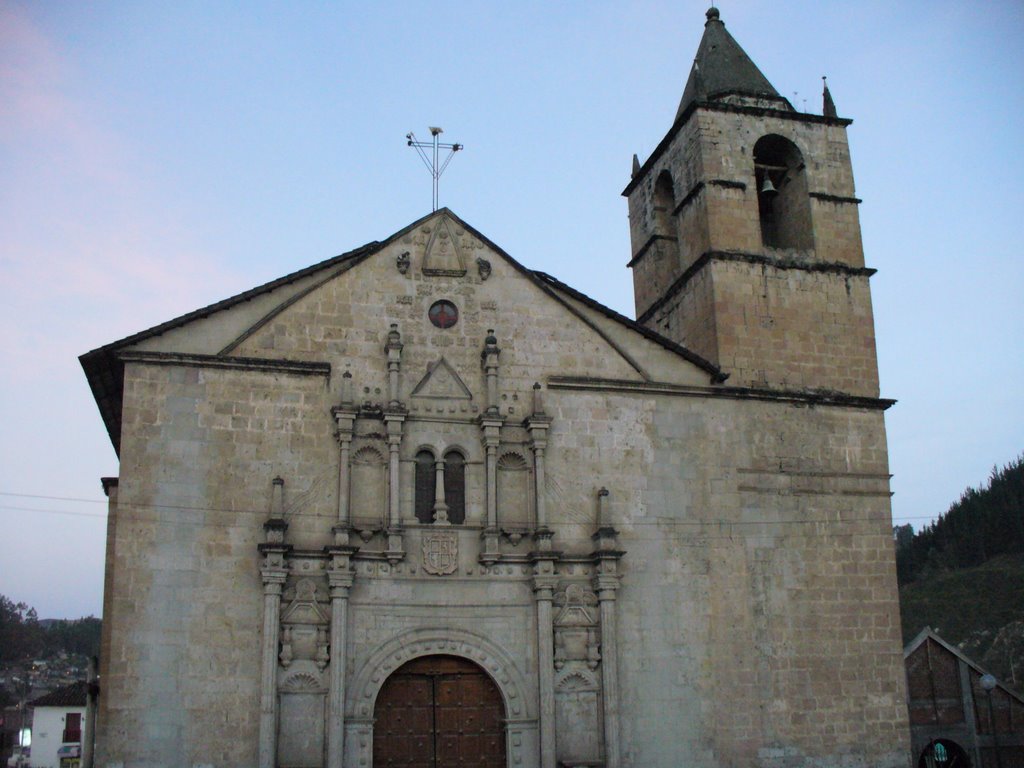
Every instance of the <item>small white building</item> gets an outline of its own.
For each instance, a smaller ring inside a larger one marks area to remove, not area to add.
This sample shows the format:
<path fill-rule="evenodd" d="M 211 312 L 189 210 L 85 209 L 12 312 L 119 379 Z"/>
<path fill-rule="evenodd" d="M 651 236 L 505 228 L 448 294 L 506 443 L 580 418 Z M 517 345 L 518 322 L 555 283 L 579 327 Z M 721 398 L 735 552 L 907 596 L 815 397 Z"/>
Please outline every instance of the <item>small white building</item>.
<path fill-rule="evenodd" d="M 34 711 L 32 731 L 32 767 L 37 768 L 79 768 L 81 759 L 82 739 L 85 723 L 87 688 L 84 680 L 60 688 L 29 703 Z"/>

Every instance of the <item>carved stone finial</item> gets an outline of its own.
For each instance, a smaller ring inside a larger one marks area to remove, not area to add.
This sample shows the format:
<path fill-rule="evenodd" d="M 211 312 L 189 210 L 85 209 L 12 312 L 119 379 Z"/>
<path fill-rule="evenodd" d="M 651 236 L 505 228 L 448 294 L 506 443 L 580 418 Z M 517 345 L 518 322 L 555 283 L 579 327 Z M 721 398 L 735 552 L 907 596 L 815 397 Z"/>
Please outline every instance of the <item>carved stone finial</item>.
<path fill-rule="evenodd" d="M 271 516 L 274 518 L 283 519 L 284 515 L 284 504 L 283 495 L 284 481 L 279 475 L 272 479 L 272 495 Z"/>
<path fill-rule="evenodd" d="M 351 405 L 354 401 L 354 392 L 352 374 L 347 370 L 342 374 L 341 403 L 344 405 Z"/>
<path fill-rule="evenodd" d="M 823 84 L 823 115 L 826 117 L 837 117 L 837 112 L 835 104 L 827 83 L 827 76 L 822 76 Z"/>
<path fill-rule="evenodd" d="M 608 510 L 608 501 L 610 494 L 607 488 L 601 487 L 598 492 L 598 507 L 597 524 L 599 528 L 604 528 L 610 525 Z"/>
<path fill-rule="evenodd" d="M 398 323 L 391 323 L 387 338 L 386 349 L 391 349 L 396 347 L 401 348 L 401 336 L 398 330 Z"/>

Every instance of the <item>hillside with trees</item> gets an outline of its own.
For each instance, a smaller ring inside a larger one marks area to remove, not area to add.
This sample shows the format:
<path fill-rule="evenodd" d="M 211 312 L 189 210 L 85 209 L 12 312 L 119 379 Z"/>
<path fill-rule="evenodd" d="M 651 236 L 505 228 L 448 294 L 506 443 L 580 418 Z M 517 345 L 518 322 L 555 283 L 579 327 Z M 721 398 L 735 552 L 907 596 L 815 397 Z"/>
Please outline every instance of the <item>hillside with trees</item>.
<path fill-rule="evenodd" d="M 0 667 L 37 659 L 50 659 L 62 653 L 69 657 L 88 657 L 98 653 L 100 625 L 100 619 L 89 617 L 72 620 L 57 619 L 39 620 L 35 609 L 22 602 L 17 603 L 0 594 Z"/>
<path fill-rule="evenodd" d="M 98 653 L 101 621 L 97 618 L 87 617 L 73 620 L 55 619 L 40 620 L 35 609 L 22 602 L 16 602 L 0 594 L 0 706 L 7 706 L 24 700 L 29 696 L 84 677 L 88 659 Z"/>
<path fill-rule="evenodd" d="M 1009 685 L 1024 690 L 1024 454 L 1005 467 L 994 469 L 984 487 L 967 489 L 955 503 L 933 523 L 914 534 L 909 525 L 897 528 L 897 571 L 900 588 L 901 614 L 904 643 L 909 642 L 924 626 L 930 626 Z"/>

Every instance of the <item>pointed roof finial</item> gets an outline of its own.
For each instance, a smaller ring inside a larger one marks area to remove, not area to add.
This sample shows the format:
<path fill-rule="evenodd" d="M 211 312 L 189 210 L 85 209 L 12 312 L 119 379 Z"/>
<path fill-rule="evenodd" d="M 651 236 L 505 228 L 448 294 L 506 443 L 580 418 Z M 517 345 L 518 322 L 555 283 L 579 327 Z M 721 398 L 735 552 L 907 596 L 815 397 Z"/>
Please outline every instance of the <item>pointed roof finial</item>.
<path fill-rule="evenodd" d="M 836 107 L 827 84 L 827 76 L 822 76 L 823 84 L 823 115 L 826 117 L 837 117 L 837 112 Z"/>
<path fill-rule="evenodd" d="M 710 101 L 732 97 L 766 100 L 778 103 L 780 108 L 791 109 L 788 105 L 727 30 L 717 7 L 711 6 L 706 12 L 705 30 L 698 48 L 676 115 L 677 120 L 693 102 Z"/>
<path fill-rule="evenodd" d="M 641 166 L 637 154 L 634 153 L 632 159 L 632 170 L 631 177 L 635 177 L 639 173 Z"/>

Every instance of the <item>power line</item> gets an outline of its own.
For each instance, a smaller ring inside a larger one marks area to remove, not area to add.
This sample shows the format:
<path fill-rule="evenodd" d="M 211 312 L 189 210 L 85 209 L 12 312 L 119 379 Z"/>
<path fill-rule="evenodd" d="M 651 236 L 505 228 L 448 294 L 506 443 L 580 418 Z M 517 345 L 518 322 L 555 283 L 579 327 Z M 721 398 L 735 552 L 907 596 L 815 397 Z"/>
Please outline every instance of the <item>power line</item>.
<path fill-rule="evenodd" d="M 126 502 L 125 506 L 137 508 L 163 509 L 196 512 L 223 512 L 245 514 L 270 515 L 267 509 L 256 510 L 243 508 L 194 506 L 167 504 L 154 504 L 134 502 Z M 67 501 L 100 504 L 106 505 L 109 501 L 103 500 L 0 491 L 0 496 L 46 500 L 51 501 Z M 727 523 L 734 525 L 742 524 L 829 523 L 838 521 L 828 518 L 816 518 L 805 520 L 773 520 L 719 521 L 723 524 Z M 0 510 L 30 511 L 59 514 L 77 514 L 83 516 L 106 517 L 106 514 L 74 513 L 63 510 L 51 510 L 0 505 Z M 720 523 L 701 521 L 634 521 L 632 525 L 659 525 L 668 523 L 683 525 L 706 525 Z M 932 520 L 935 515 L 924 515 L 912 516 L 900 515 L 899 520 Z M 288 517 L 299 516 L 324 517 L 320 514 L 299 511 L 285 512 Z M 880 521 L 881 518 L 866 517 L 855 519 L 859 521 Z"/>

